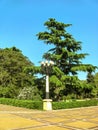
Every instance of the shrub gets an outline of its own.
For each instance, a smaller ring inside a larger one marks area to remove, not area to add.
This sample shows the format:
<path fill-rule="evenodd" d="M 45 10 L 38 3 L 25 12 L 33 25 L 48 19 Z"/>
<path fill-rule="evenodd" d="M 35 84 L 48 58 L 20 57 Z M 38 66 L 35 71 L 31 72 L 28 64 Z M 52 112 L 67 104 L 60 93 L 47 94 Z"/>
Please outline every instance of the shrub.
<path fill-rule="evenodd" d="M 5 87 L 0 86 L 0 97 L 9 98 L 15 98 L 17 95 L 19 91 L 18 91 L 17 87 L 16 87 L 13 85 Z"/>
<path fill-rule="evenodd" d="M 97 106 L 98 104 L 98 100 L 96 99 L 91 99 L 93 100 L 89 100 L 75 101 L 75 100 L 67 102 L 53 102 L 53 108 L 54 110 L 59 109 L 64 109 L 73 108 L 84 107 L 93 106 Z"/>
<path fill-rule="evenodd" d="M 34 109 L 42 110 L 42 101 L 38 101 L 26 100 L 10 99 L 11 98 L 0 98 L 0 102 L 1 104 L 5 104 L 19 107 L 23 107 L 27 108 Z"/>
<path fill-rule="evenodd" d="M 72 100 L 68 102 L 64 101 L 60 102 L 54 102 L 52 103 L 53 107 L 53 110 L 61 109 L 76 108 L 81 107 L 96 106 L 98 105 L 98 99 L 93 99 L 89 100 L 79 100 L 81 101 L 77 100 L 79 101 L 73 100 Z M 0 98 L 0 103 L 2 104 L 13 105 L 14 106 L 27 108 L 31 109 L 35 109 L 42 110 L 43 106 L 43 102 L 42 101 L 38 101 L 26 100 L 10 99 L 11 98 Z"/>
<path fill-rule="evenodd" d="M 36 101 L 41 100 L 42 100 L 40 95 L 39 94 L 36 86 L 32 86 L 34 87 L 24 87 L 20 92 L 17 98 L 19 99 L 30 100 L 38 100 Z"/>

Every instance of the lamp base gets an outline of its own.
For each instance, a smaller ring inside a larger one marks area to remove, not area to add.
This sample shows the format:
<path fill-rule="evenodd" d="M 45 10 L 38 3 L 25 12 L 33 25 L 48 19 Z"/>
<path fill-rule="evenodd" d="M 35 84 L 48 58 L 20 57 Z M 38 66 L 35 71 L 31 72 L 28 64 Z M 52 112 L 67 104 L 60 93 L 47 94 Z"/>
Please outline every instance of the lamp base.
<path fill-rule="evenodd" d="M 52 110 L 52 100 L 50 99 L 44 99 L 43 102 L 43 110 L 47 110 L 45 111 L 49 110 Z"/>

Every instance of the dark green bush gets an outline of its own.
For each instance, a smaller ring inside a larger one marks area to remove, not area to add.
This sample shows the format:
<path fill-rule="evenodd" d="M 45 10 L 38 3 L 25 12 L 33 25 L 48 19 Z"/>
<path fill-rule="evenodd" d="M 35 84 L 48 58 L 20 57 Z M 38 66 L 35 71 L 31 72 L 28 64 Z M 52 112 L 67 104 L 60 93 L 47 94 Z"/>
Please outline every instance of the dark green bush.
<path fill-rule="evenodd" d="M 54 102 L 52 103 L 53 107 L 53 110 L 61 109 L 76 108 L 81 107 L 96 106 L 98 105 L 98 99 L 92 99 L 90 100 L 84 100 L 80 101 L 82 100 L 78 101 L 74 100 L 68 102 L 64 101 L 60 102 Z M 11 105 L 19 107 L 22 107 L 31 109 L 35 109 L 42 110 L 43 106 L 43 105 L 42 101 L 38 101 L 26 100 L 10 99 L 11 98 L 0 98 L 0 104 L 4 104 Z"/>
<path fill-rule="evenodd" d="M 3 104 L 11 105 L 19 107 L 23 107 L 33 109 L 37 109 L 42 110 L 42 101 L 38 101 L 26 100 L 10 99 L 11 98 L 0 98 L 0 103 Z"/>
<path fill-rule="evenodd" d="M 98 100 L 97 99 L 94 99 L 90 100 L 77 101 L 73 100 L 75 101 L 63 102 L 53 102 L 53 108 L 54 110 L 59 109 L 64 109 L 73 108 L 84 107 L 93 106 L 97 106 L 98 104 Z"/>

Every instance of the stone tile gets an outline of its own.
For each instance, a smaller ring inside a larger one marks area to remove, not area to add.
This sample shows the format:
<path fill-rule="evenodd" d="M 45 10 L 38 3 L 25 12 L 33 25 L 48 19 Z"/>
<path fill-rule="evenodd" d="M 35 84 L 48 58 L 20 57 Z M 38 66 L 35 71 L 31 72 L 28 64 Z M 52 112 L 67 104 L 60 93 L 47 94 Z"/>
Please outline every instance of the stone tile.
<path fill-rule="evenodd" d="M 89 122 L 79 121 L 74 122 L 66 123 L 63 125 L 67 126 L 65 125 L 78 128 L 89 128 L 98 126 L 97 124 Z"/>
<path fill-rule="evenodd" d="M 69 119 L 64 118 L 56 117 L 53 118 L 44 118 L 44 121 L 48 122 L 46 121 L 53 123 L 63 122 Z"/>
<path fill-rule="evenodd" d="M 43 127 L 37 128 L 33 128 L 27 130 L 71 130 L 69 129 L 56 126 L 45 126 Z"/>
<path fill-rule="evenodd" d="M 94 118 L 92 119 L 89 120 L 92 121 L 98 122 L 98 118 Z"/>
<path fill-rule="evenodd" d="M 1 105 L 0 103 L 0 130 L 84 130 L 82 129 L 88 130 L 86 129 L 93 130 L 98 130 L 98 106 L 96 107 L 92 107 L 82 108 L 62 110 L 52 111 L 40 111 L 28 109 L 16 107 L 5 105 Z"/>
<path fill-rule="evenodd" d="M 35 126 L 38 125 L 36 126 L 40 125 L 44 124 L 37 121 L 28 119 L 27 119 L 20 117 L 10 114 L 2 114 L 4 115 L 0 115 L 0 117 L 3 117 L 1 118 L 0 119 L 0 130 L 9 130 L 19 128 L 31 126 Z"/>

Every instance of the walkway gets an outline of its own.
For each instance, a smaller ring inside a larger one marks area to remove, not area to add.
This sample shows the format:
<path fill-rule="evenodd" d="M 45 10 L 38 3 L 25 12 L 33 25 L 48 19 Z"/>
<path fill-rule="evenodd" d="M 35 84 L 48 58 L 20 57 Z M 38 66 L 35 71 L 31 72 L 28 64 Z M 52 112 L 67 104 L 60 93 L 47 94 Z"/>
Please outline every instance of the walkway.
<path fill-rule="evenodd" d="M 92 107 L 76 109 L 65 110 L 49 111 L 36 111 L 28 109 L 16 107 L 11 106 L 3 105 L 0 104 L 0 130 L 98 130 L 98 106 L 96 107 Z"/>

